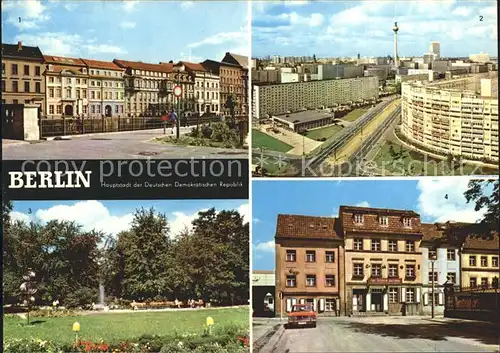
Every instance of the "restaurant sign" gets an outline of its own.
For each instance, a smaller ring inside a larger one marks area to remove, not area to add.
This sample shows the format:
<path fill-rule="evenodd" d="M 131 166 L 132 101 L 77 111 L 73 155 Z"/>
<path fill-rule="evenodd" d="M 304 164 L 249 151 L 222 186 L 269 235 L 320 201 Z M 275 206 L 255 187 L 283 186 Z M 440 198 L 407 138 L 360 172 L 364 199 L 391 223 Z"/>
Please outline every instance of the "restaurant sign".
<path fill-rule="evenodd" d="M 401 278 L 389 278 L 375 277 L 371 277 L 369 278 L 368 279 L 368 284 L 379 285 L 394 285 L 403 283 Z"/>

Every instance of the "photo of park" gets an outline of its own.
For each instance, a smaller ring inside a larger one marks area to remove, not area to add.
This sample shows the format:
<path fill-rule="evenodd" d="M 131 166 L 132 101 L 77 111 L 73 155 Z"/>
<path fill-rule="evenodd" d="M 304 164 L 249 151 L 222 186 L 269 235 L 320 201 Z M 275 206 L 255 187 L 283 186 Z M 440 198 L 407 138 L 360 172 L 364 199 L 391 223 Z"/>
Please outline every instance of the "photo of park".
<path fill-rule="evenodd" d="M 25 201 L 4 202 L 2 216 L 4 225 L 3 280 L 4 323 L 3 334 L 3 352 L 207 352 L 220 353 L 249 352 L 249 229 L 247 200 L 233 200 L 123 201 Z"/>

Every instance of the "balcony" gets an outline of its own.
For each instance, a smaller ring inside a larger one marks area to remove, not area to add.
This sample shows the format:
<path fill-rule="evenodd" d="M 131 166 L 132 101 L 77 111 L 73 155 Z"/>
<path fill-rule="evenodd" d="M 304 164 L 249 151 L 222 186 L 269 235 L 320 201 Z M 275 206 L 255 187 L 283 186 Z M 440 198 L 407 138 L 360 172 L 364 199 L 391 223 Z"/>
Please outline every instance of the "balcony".
<path fill-rule="evenodd" d="M 368 284 L 379 285 L 393 285 L 400 284 L 402 283 L 402 279 L 398 277 L 390 277 L 384 278 L 380 276 L 372 276 L 368 278 Z"/>

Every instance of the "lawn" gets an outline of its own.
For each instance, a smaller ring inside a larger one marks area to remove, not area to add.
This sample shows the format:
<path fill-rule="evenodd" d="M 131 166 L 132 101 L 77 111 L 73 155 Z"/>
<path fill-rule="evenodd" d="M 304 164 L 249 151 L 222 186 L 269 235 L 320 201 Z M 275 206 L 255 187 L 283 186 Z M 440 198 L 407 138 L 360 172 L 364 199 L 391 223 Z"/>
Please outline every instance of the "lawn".
<path fill-rule="evenodd" d="M 33 319 L 34 325 L 27 327 L 22 324 L 25 320 L 13 317 L 4 317 L 4 339 L 19 338 L 38 338 L 44 340 L 49 340 L 60 343 L 70 343 L 75 341 L 75 335 L 72 331 L 72 325 L 76 320 L 81 324 L 81 330 L 78 337 L 82 340 L 98 341 L 102 339 L 108 343 L 136 339 L 143 335 L 173 336 L 177 333 L 184 333 L 201 334 L 204 329 L 204 325 L 208 316 L 214 318 L 214 335 L 232 327 L 237 327 L 239 333 L 244 334 L 249 330 L 248 308 L 230 308 L 228 309 L 218 309 L 183 311 L 153 312 L 109 313 L 103 313 L 74 317 L 43 317 Z"/>
<path fill-rule="evenodd" d="M 368 107 L 364 107 L 362 108 L 358 108 L 353 110 L 343 117 L 340 119 L 342 120 L 351 122 L 356 120 L 361 117 L 364 113 L 366 113 L 369 109 Z"/>
<path fill-rule="evenodd" d="M 450 165 L 447 160 L 442 160 L 414 151 L 405 148 L 401 148 L 401 144 L 392 143 L 394 151 L 398 154 L 402 153 L 403 158 L 397 160 L 392 157 L 390 151 L 390 142 L 386 142 L 378 152 L 374 160 L 379 168 L 385 169 L 385 173 L 392 173 L 400 175 L 412 175 L 416 176 L 420 175 L 433 176 L 458 175 L 494 175 L 498 174 L 498 170 L 494 170 L 489 168 L 482 168 L 472 164 L 456 165 L 454 170 L 450 170 Z"/>
<path fill-rule="evenodd" d="M 311 139 L 318 141 L 322 141 L 322 138 L 327 139 L 341 131 L 344 127 L 337 125 L 331 125 L 325 127 L 307 131 L 306 136 Z"/>
<path fill-rule="evenodd" d="M 252 129 L 252 148 L 260 148 L 262 147 L 269 150 L 286 153 L 294 147 L 287 144 L 260 131 L 256 129 Z"/>

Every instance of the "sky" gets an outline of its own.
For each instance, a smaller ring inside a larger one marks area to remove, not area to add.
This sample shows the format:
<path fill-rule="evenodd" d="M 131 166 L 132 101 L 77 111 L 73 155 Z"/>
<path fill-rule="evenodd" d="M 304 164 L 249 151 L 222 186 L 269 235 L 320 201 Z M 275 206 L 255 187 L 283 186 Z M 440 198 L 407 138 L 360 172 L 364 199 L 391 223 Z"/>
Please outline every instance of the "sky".
<path fill-rule="evenodd" d="M 249 55 L 250 37 L 248 29 L 249 7 L 246 2 L 152 1 L 77 1 L 55 0 L 2 0 L 2 43 L 14 44 L 20 41 L 29 46 L 39 46 L 43 54 L 105 60 L 121 59 L 154 63 L 183 60 L 198 62 L 208 59 L 221 61 L 227 51 L 243 55 Z"/>
<path fill-rule="evenodd" d="M 249 222 L 249 211 L 248 200 L 133 200 L 105 201 L 89 200 L 87 201 L 14 201 L 11 216 L 12 220 L 18 220 L 27 222 L 31 220 L 46 223 L 52 220 L 61 220 L 74 221 L 82 225 L 84 230 L 94 230 L 101 231 L 108 235 L 114 236 L 120 232 L 129 229 L 133 218 L 133 213 L 142 207 L 147 208 L 153 207 L 158 212 L 166 214 L 170 227 L 170 235 L 174 237 L 186 228 L 191 229 L 191 222 L 198 217 L 198 212 L 214 207 L 217 211 L 226 210 L 237 210 L 244 218 L 244 222 Z"/>
<path fill-rule="evenodd" d="M 274 270 L 274 252 L 275 246 L 274 239 L 278 214 L 292 214 L 331 217 L 337 217 L 340 205 L 401 209 L 415 211 L 420 214 L 422 222 L 428 223 L 452 221 L 475 222 L 480 219 L 483 213 L 474 211 L 474 203 L 467 204 L 464 193 L 467 189 L 469 178 L 465 177 L 447 177 L 443 178 L 429 178 L 398 180 L 337 180 L 325 181 L 321 180 L 275 181 L 254 180 L 252 184 L 252 261 L 254 270 Z M 444 199 L 447 194 L 449 199 Z"/>
<path fill-rule="evenodd" d="M 393 55 L 394 42 L 393 25 L 396 20 L 399 26 L 398 39 L 398 53 L 400 57 L 411 56 L 420 56 L 429 51 L 430 41 L 438 41 L 441 45 L 441 56 L 456 57 L 468 56 L 472 53 L 484 52 L 497 57 L 497 9 L 496 0 L 475 0 L 471 1 L 451 0 L 388 1 L 368 0 L 365 1 L 285 1 L 279 2 L 261 1 L 253 3 L 252 14 L 252 57 L 261 57 L 269 55 L 294 56 L 341 57 L 348 56 L 353 57 L 359 53 L 363 57 Z"/>

